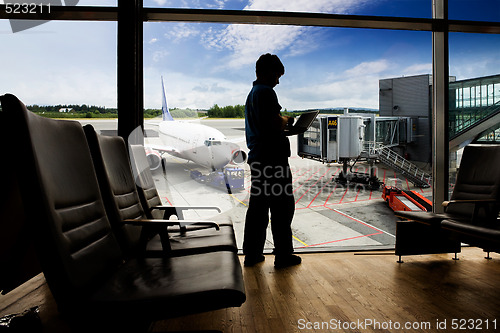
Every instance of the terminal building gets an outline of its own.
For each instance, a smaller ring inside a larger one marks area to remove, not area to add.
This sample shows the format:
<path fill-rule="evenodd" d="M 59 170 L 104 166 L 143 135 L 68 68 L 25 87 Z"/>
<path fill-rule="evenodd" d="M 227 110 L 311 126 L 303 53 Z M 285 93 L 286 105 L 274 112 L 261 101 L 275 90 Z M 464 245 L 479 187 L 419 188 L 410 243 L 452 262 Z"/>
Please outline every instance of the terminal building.
<path fill-rule="evenodd" d="M 346 108 L 345 115 L 319 115 L 308 131 L 298 138 L 298 151 L 302 156 L 326 162 L 335 162 L 347 158 L 355 158 L 359 151 L 370 152 L 376 145 L 390 148 L 396 153 L 411 161 L 431 164 L 432 124 L 432 74 L 383 79 L 379 81 L 379 116 L 364 114 L 352 114 Z M 449 121 L 448 132 L 450 143 L 448 150 L 452 153 L 474 141 L 500 141 L 500 75 L 490 76 L 457 81 L 454 76 L 449 76 Z M 352 145 L 352 139 L 358 143 Z M 340 153 L 347 150 L 347 154 Z"/>
<path fill-rule="evenodd" d="M 498 141 L 500 122 L 500 75 L 494 75 L 457 81 L 453 75 L 449 77 L 449 123 L 450 153 L 475 140 L 481 140 Z M 412 117 L 412 122 L 414 137 L 412 141 L 398 147 L 399 153 L 405 155 L 409 160 L 430 163 L 431 159 L 432 125 L 431 121 L 432 103 L 432 74 L 385 79 L 379 80 L 379 112 L 381 117 Z"/>
<path fill-rule="evenodd" d="M 379 81 L 379 116 L 372 114 L 354 114 L 345 109 L 344 115 L 320 114 L 307 131 L 298 136 L 298 153 L 301 157 L 313 159 L 326 163 L 338 162 L 344 164 L 344 173 L 347 173 L 347 166 L 361 159 L 368 160 L 371 165 L 380 162 L 403 174 L 415 185 L 421 187 L 429 187 L 432 178 L 428 171 L 432 163 L 432 75 L 422 75 L 383 79 Z M 472 142 L 485 140 L 492 142 L 500 141 L 500 75 L 457 81 L 454 76 L 449 76 L 449 125 L 447 130 L 449 139 L 450 166 L 456 169 L 457 151 Z"/>

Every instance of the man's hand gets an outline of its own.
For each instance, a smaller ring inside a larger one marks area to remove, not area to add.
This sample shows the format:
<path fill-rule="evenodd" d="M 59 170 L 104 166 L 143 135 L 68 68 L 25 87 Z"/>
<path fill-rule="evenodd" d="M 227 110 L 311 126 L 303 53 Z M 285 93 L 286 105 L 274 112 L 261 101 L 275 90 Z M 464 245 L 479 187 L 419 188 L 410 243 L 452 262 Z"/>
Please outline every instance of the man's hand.
<path fill-rule="evenodd" d="M 292 127 L 293 124 L 295 119 L 293 118 L 295 117 L 287 116 L 281 116 L 282 121 L 281 124 L 281 129 L 284 130 L 285 128 L 289 128 Z"/>

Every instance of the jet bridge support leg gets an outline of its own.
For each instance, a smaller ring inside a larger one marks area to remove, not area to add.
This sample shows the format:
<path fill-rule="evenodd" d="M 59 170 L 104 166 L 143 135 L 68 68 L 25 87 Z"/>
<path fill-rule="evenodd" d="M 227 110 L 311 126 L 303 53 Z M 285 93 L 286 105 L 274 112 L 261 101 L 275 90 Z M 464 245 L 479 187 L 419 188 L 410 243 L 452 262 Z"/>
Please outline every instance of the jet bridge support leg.
<path fill-rule="evenodd" d="M 342 162 L 342 171 L 339 176 L 334 181 L 344 186 L 354 184 L 362 184 L 367 185 L 367 188 L 371 190 L 376 190 L 380 188 L 380 182 L 376 175 L 376 169 L 374 166 L 374 161 L 370 160 L 369 163 L 369 173 L 357 172 L 352 170 L 358 159 L 355 160 L 353 164 L 348 171 L 349 163 L 350 159 L 344 159 Z"/>

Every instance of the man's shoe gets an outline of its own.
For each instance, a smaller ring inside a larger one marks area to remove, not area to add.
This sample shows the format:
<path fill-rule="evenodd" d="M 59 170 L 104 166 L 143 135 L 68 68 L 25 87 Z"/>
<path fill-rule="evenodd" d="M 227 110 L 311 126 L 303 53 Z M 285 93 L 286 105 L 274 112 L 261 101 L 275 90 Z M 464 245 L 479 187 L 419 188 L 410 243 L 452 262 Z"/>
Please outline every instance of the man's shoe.
<path fill-rule="evenodd" d="M 301 257 L 291 254 L 290 255 L 280 256 L 276 256 L 275 259 L 274 264 L 275 268 L 284 268 L 300 264 L 301 262 Z"/>
<path fill-rule="evenodd" d="M 265 256 L 263 255 L 259 255 L 261 256 L 246 256 L 244 262 L 244 266 L 247 267 L 251 267 L 257 264 L 258 263 L 262 262 L 265 260 Z"/>

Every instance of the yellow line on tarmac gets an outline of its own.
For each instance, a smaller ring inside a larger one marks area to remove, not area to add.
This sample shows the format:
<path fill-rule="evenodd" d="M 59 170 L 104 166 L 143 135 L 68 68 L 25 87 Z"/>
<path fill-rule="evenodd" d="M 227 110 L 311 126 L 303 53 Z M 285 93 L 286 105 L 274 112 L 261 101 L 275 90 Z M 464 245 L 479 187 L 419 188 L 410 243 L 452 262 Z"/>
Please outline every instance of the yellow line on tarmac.
<path fill-rule="evenodd" d="M 232 194 L 229 195 L 239 202 L 244 205 L 247 206 L 247 204 L 237 198 Z"/>
<path fill-rule="evenodd" d="M 308 247 L 308 245 L 296 237 L 294 236 L 292 236 L 293 238 L 305 246 Z"/>

